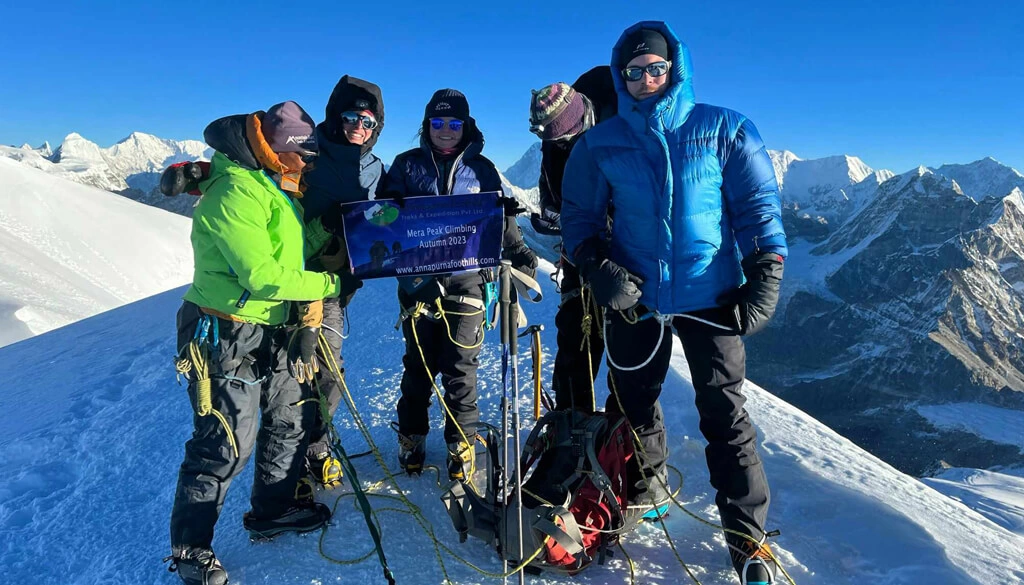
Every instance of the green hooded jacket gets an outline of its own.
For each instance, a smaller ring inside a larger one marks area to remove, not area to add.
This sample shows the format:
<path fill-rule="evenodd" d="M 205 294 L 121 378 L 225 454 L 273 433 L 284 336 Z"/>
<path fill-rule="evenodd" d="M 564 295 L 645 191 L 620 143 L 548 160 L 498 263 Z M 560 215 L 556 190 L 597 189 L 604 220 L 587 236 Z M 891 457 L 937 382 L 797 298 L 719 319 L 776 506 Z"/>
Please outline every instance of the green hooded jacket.
<path fill-rule="evenodd" d="M 218 151 L 212 159 L 209 179 L 199 184 L 203 195 L 195 210 L 191 235 L 194 257 L 194 280 L 183 298 L 200 306 L 233 316 L 242 321 L 267 325 L 277 325 L 287 322 L 290 310 L 289 301 L 308 301 L 337 297 L 340 293 L 340 284 L 336 275 L 304 270 L 306 251 L 318 248 L 317 243 L 305 241 L 301 206 L 281 190 L 263 170 L 248 170 Z"/>

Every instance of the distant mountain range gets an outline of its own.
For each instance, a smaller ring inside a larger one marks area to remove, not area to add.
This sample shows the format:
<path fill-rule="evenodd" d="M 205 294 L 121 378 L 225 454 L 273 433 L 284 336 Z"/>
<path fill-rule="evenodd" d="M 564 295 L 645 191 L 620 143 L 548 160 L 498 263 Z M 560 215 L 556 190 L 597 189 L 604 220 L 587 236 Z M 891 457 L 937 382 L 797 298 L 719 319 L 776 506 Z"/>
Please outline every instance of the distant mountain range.
<path fill-rule="evenodd" d="M 202 142 L 193 140 L 178 141 L 163 139 L 146 133 L 136 132 L 108 148 L 103 148 L 76 133 L 69 134 L 55 151 L 47 142 L 36 148 L 24 144 L 19 148 L 0 146 L 0 156 L 11 158 L 33 167 L 79 183 L 118 193 L 133 199 L 189 217 L 196 199 L 189 197 L 165 198 L 157 189 L 161 171 L 171 164 L 187 160 L 209 159 L 214 152 Z"/>

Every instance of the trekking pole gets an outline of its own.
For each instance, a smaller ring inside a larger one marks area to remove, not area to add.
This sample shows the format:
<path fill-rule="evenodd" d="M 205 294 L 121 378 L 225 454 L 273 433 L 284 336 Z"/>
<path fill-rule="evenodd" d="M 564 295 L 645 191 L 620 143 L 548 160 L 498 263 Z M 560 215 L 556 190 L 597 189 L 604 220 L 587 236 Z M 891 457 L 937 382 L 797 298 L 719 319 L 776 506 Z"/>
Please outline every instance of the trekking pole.
<path fill-rule="evenodd" d="M 503 506 L 507 509 L 509 492 L 508 485 L 509 456 L 509 432 L 508 417 L 509 407 L 507 377 L 509 338 L 509 331 L 508 324 L 510 308 L 510 278 L 509 274 L 510 262 L 503 260 L 499 269 L 499 318 L 500 340 L 502 348 L 502 381 L 503 391 L 501 403 L 502 419 L 502 480 L 501 485 Z M 508 551 L 503 548 L 502 553 L 502 585 L 507 585 L 508 561 Z M 507 536 L 507 513 L 502 515 L 502 528 L 503 541 Z"/>
<path fill-rule="evenodd" d="M 518 340 L 517 336 L 518 316 L 518 307 L 512 299 L 511 272 L 511 261 L 502 260 L 499 274 L 502 317 L 502 336 L 511 357 L 511 384 L 513 388 L 513 403 L 511 411 L 515 471 L 513 488 L 516 505 L 517 531 L 517 564 L 524 560 L 523 541 L 523 516 L 522 511 L 521 468 L 520 464 L 521 454 L 520 442 L 521 426 L 519 416 L 519 393 L 517 367 L 518 363 Z M 520 585 L 525 584 L 525 573 L 522 569 L 518 572 Z"/>

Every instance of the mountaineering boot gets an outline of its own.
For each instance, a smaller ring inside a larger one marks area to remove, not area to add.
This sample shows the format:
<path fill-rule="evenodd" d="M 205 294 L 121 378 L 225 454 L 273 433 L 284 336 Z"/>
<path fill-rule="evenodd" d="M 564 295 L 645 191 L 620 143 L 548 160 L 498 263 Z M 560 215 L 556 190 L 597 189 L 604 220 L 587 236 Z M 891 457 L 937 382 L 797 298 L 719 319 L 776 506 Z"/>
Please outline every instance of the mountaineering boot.
<path fill-rule="evenodd" d="M 447 464 L 449 479 L 463 481 L 468 481 L 471 475 L 474 463 L 475 454 L 472 446 L 463 441 L 448 443 L 448 449 Z"/>
<path fill-rule="evenodd" d="M 313 502 L 311 503 L 299 503 L 285 511 L 285 513 L 275 518 L 255 518 L 250 511 L 243 516 L 243 525 L 248 532 L 252 540 L 269 540 L 283 533 L 288 532 L 304 533 L 319 529 L 326 525 L 332 515 L 329 507 L 321 503 Z"/>
<path fill-rule="evenodd" d="M 426 435 L 406 435 L 400 432 L 394 427 L 398 436 L 399 448 L 399 463 L 403 470 L 409 475 L 422 473 L 423 466 L 425 459 L 425 443 Z"/>
<path fill-rule="evenodd" d="M 325 489 L 332 489 L 340 485 L 343 475 L 340 461 L 331 455 L 329 448 L 321 450 L 315 450 L 311 449 L 307 454 L 306 463 L 309 474 L 314 483 Z"/>
<path fill-rule="evenodd" d="M 224 585 L 228 583 L 228 575 L 211 549 L 196 547 L 185 547 L 176 551 L 164 561 L 171 561 L 168 571 L 176 573 L 186 585 Z"/>
<path fill-rule="evenodd" d="M 634 483 L 634 496 L 628 501 L 627 516 L 632 517 L 640 516 L 637 520 L 653 520 L 665 515 L 668 510 L 671 497 L 668 488 L 667 468 L 663 467 L 658 471 L 646 477 Z"/>
<path fill-rule="evenodd" d="M 738 544 L 739 538 L 732 535 L 727 535 L 727 542 L 729 546 L 731 559 L 738 573 L 742 585 L 775 585 L 776 563 L 767 544 L 763 543 L 759 545 L 746 539 Z"/>

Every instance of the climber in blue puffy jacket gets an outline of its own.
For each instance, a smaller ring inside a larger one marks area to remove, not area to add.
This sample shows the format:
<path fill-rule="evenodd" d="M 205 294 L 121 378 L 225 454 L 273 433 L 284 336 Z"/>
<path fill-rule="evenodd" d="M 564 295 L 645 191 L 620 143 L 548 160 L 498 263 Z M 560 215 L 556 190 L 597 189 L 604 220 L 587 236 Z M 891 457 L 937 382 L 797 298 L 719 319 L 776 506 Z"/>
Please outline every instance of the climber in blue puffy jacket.
<path fill-rule="evenodd" d="M 605 307 L 610 396 L 605 408 L 625 413 L 643 442 L 630 496 L 630 513 L 654 515 L 668 506 L 665 465 L 668 455 L 663 417 L 657 401 L 669 367 L 672 346 L 670 328 L 680 337 L 691 372 L 711 478 L 724 527 L 751 537 L 726 534 L 733 562 L 742 583 L 774 582 L 775 567 L 764 541 L 770 490 L 756 448 L 756 435 L 745 408 L 741 390 L 745 374 L 745 352 L 741 336 L 761 330 L 775 311 L 787 248 L 776 179 L 770 159 L 754 124 L 736 111 L 695 102 L 689 50 L 664 22 L 647 21 L 626 29 L 612 52 L 612 73 L 619 98 L 618 115 L 586 132 L 573 149 L 564 174 L 561 226 L 566 256 L 575 263 L 598 305 Z"/>

